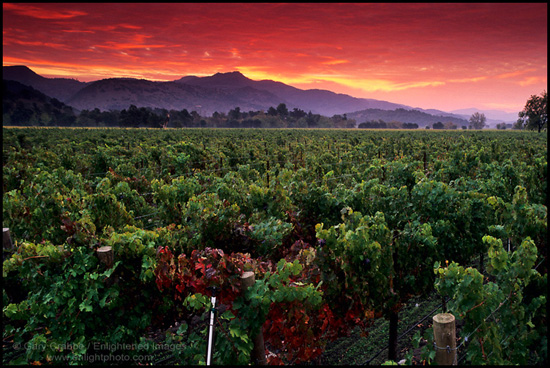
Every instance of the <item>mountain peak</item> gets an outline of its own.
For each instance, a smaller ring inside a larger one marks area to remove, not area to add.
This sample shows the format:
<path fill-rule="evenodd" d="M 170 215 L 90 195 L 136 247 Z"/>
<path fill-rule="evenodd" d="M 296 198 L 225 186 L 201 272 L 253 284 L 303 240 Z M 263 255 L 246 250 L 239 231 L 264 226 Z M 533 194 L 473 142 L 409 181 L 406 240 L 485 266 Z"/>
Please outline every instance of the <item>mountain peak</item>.
<path fill-rule="evenodd" d="M 219 72 L 210 77 L 205 77 L 208 78 L 216 79 L 231 80 L 235 81 L 237 80 L 241 81 L 244 80 L 248 81 L 250 79 L 243 75 L 241 72 L 237 71 L 233 71 L 231 72 L 221 73 Z"/>
<path fill-rule="evenodd" d="M 43 78 L 26 66 L 22 65 L 16 65 L 14 66 L 3 66 L 3 79 L 12 80 L 19 80 L 17 81 L 23 80 L 27 81 L 32 78 L 32 79 Z"/>
<path fill-rule="evenodd" d="M 179 82 L 192 85 L 199 85 L 203 87 L 227 89 L 228 88 L 239 88 L 252 86 L 255 82 L 248 78 L 238 71 L 232 71 L 223 73 L 219 72 L 213 75 L 209 76 L 202 77 L 190 76 L 184 77 L 178 80 Z"/>
<path fill-rule="evenodd" d="M 214 76 L 223 76 L 221 75 L 230 76 L 240 76 L 244 77 L 244 76 L 241 72 L 237 71 L 233 71 L 229 72 L 219 72 L 214 74 Z"/>
<path fill-rule="evenodd" d="M 34 73 L 30 68 L 24 65 L 15 65 L 11 66 L 4 66 L 3 69 L 6 70 L 18 70 L 25 71 L 29 72 Z"/>

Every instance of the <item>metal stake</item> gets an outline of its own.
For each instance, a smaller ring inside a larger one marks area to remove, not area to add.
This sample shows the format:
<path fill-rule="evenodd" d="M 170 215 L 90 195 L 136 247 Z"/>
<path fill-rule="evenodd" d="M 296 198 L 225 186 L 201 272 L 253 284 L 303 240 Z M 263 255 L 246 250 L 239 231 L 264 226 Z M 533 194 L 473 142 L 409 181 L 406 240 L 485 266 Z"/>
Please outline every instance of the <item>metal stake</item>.
<path fill-rule="evenodd" d="M 216 307 L 216 296 L 217 290 L 216 286 L 211 288 L 212 292 L 211 301 L 212 307 L 210 313 L 210 317 L 208 333 L 207 346 L 206 365 L 210 367 L 212 358 L 214 345 L 214 327 L 216 312 L 217 312 Z"/>

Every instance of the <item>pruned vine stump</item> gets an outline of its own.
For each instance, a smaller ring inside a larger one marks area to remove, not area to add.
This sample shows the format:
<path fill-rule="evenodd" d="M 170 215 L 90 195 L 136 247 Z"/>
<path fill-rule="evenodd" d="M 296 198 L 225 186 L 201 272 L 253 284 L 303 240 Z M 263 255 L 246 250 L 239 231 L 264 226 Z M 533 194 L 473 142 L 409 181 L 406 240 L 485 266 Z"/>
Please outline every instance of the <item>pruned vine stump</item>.
<path fill-rule="evenodd" d="M 105 264 L 108 269 L 112 268 L 112 267 L 114 263 L 114 253 L 111 246 L 104 246 L 97 249 L 97 254 L 99 259 L 101 263 Z"/>
<path fill-rule="evenodd" d="M 263 335 L 263 328 L 264 327 L 260 326 L 260 331 L 256 335 L 251 337 L 253 344 L 253 349 L 251 353 L 251 359 L 253 364 L 258 365 L 266 365 L 267 363 L 265 351 L 265 347 Z M 255 276 L 253 272 L 249 271 L 242 274 L 241 279 L 242 281 L 241 286 L 243 293 L 250 287 L 255 284 Z"/>

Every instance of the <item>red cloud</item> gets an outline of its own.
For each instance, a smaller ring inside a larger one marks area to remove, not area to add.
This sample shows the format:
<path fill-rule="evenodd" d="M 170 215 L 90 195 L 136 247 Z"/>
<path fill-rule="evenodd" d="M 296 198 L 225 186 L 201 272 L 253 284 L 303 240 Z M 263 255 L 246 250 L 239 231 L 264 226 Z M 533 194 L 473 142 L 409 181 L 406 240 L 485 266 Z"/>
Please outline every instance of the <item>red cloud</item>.
<path fill-rule="evenodd" d="M 87 15 L 87 13 L 80 11 L 61 11 L 47 10 L 33 6 L 29 5 L 25 5 L 9 3 L 3 3 L 3 11 L 12 11 L 18 14 L 40 19 L 66 19 L 75 17 L 80 16 Z"/>

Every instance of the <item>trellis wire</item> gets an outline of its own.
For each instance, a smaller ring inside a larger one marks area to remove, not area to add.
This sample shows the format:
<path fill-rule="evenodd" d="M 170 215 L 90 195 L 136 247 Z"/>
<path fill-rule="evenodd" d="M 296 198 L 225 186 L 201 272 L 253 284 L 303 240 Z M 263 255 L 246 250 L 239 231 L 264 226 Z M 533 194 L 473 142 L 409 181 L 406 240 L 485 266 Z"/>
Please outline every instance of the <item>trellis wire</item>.
<path fill-rule="evenodd" d="M 505 303 L 510 297 L 510 295 L 508 295 L 499 305 L 496 309 L 489 314 L 470 334 L 464 338 L 460 345 L 456 347 L 457 350 L 470 341 L 470 337 L 475 333 L 476 333 L 479 328 L 502 307 Z M 545 257 L 542 257 L 542 259 L 536 267 L 535 265 L 535 270 L 545 261 Z M 467 355 L 465 354 L 459 359 L 458 360 L 459 362 Z M 501 345 L 505 340 L 505 339 L 500 342 Z"/>
<path fill-rule="evenodd" d="M 434 309 L 428 314 L 426 315 L 420 320 L 414 324 L 406 331 L 397 337 L 397 340 L 399 340 L 405 336 L 411 331 L 428 318 L 432 315 L 443 306 L 443 302 Z M 367 361 L 362 365 L 369 365 L 371 361 L 372 361 L 379 355 L 384 351 L 389 348 L 389 342 L 385 347 L 380 350 L 373 356 Z"/>

